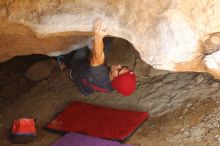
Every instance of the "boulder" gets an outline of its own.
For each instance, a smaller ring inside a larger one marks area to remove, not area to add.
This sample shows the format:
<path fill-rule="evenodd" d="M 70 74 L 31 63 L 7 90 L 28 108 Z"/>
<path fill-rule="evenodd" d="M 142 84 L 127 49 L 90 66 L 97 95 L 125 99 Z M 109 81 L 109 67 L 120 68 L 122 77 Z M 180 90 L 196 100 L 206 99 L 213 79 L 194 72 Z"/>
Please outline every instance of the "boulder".
<path fill-rule="evenodd" d="M 69 52 L 80 47 L 88 45 L 94 21 L 98 17 L 102 17 L 104 21 L 104 25 L 107 29 L 110 36 L 123 38 L 130 42 L 139 53 L 143 61 L 155 68 L 173 71 L 185 71 L 208 72 L 215 76 L 216 78 L 220 78 L 220 70 L 219 65 L 220 59 L 219 54 L 220 10 L 220 0 L 210 0 L 197 1 L 187 0 L 168 0 L 164 1 L 158 0 L 119 0 L 63 0 L 37 0 L 33 1 L 27 0 L 1 0 L 0 5 L 0 62 L 17 55 L 24 55 L 36 53 L 45 54 L 51 56 L 55 56 Z"/>

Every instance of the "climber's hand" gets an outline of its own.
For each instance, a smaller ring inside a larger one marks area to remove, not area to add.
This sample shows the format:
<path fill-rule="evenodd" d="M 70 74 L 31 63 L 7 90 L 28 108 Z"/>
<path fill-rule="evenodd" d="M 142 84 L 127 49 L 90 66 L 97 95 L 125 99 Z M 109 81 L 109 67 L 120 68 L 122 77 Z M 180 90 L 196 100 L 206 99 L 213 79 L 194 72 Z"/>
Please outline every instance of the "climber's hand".
<path fill-rule="evenodd" d="M 96 37 L 100 39 L 102 39 L 107 35 L 107 31 L 103 26 L 102 21 L 103 23 L 103 19 L 101 18 L 99 18 L 95 21 L 93 29 L 94 35 L 94 37 Z"/>

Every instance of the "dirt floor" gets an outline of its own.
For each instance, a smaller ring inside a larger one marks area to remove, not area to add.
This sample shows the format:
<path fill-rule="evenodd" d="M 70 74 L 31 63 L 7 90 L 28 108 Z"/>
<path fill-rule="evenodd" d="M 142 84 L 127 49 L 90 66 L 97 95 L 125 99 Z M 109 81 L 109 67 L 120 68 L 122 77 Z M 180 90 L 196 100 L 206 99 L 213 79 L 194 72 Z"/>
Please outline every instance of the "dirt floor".
<path fill-rule="evenodd" d="M 46 131 L 44 128 L 47 123 L 72 100 L 76 100 L 114 108 L 134 110 L 145 111 L 150 111 L 150 117 L 125 143 L 133 144 L 137 146 L 198 146 L 204 145 L 215 146 L 220 145 L 220 106 L 219 99 L 220 93 L 219 89 L 220 85 L 220 81 L 213 79 L 209 74 L 195 73 L 173 73 L 151 69 L 147 68 L 148 74 L 137 76 L 137 89 L 133 95 L 128 97 L 123 97 L 115 92 L 107 93 L 95 93 L 90 96 L 83 96 L 69 78 L 67 72 L 62 72 L 54 68 L 49 78 L 36 82 L 30 81 L 24 77 L 24 73 L 29 66 L 38 60 L 47 59 L 43 56 L 29 56 L 25 57 L 17 57 L 7 62 L 0 64 L 0 142 L 0 146 L 7 146 L 16 145 L 11 143 L 10 138 L 10 128 L 13 120 L 17 118 L 24 117 L 36 118 L 37 134 L 37 138 L 26 146 L 49 146 L 63 135 L 61 135 Z M 143 66 L 139 64 L 138 66 Z"/>

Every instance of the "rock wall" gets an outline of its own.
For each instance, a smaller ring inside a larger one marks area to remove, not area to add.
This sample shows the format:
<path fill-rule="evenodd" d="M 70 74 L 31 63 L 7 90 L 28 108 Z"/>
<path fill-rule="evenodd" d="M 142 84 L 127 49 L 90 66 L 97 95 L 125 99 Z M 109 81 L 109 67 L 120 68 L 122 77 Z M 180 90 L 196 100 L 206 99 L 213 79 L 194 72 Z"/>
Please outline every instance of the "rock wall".
<path fill-rule="evenodd" d="M 10 58 L 16 55 L 20 55 L 36 53 L 54 55 L 62 54 L 75 49 L 79 46 L 88 45 L 94 20 L 98 17 L 102 17 L 105 25 L 110 35 L 123 38 L 131 42 L 135 48 L 140 54 L 142 59 L 147 63 L 151 65 L 155 68 L 174 71 L 189 71 L 208 72 L 220 79 L 220 54 L 219 50 L 220 46 L 220 12 L 220 0 L 204 0 L 200 1 L 182 0 L 167 0 L 163 1 L 159 0 L 104 0 L 39 0 L 32 1 L 28 0 L 0 0 L 1 29 L 0 34 L 0 60 L 2 61 Z M 16 27 L 22 27 L 22 31 L 18 31 Z"/>

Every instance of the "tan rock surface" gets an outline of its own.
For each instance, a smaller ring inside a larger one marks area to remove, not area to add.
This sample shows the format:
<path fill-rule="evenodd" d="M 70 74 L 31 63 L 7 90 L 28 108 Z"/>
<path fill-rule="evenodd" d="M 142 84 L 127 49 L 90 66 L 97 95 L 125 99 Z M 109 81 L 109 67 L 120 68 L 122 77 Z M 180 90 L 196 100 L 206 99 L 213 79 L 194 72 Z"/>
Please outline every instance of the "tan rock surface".
<path fill-rule="evenodd" d="M 0 38 L 0 58 L 1 61 L 8 59 L 16 55 L 22 55 L 36 53 L 54 55 L 63 54 L 65 49 L 73 50 L 80 46 L 88 44 L 86 36 L 91 36 L 92 24 L 97 17 L 102 17 L 109 32 L 109 35 L 121 37 L 131 42 L 140 54 L 142 59 L 147 63 L 151 65 L 155 68 L 176 71 L 206 71 L 214 75 L 218 78 L 220 70 L 219 65 L 220 60 L 219 53 L 212 54 L 219 49 L 219 43 L 218 32 L 220 32 L 220 0 L 210 0 L 197 1 L 185 0 L 168 0 L 164 1 L 158 0 L 141 0 L 137 1 L 127 0 L 89 0 L 85 1 L 81 0 L 38 0 L 34 1 L 24 0 L 1 0 L 0 7 L 1 23 L 6 23 L 6 27 L 9 22 L 15 25 L 5 30 L 1 24 Z M 21 31 L 23 37 L 17 34 L 18 26 L 26 26 L 28 31 Z M 213 48 L 207 48 L 206 43 L 208 39 L 210 44 L 208 46 L 216 46 Z M 82 41 L 81 38 L 83 35 L 86 40 Z M 42 37 L 39 39 L 35 36 Z"/>

